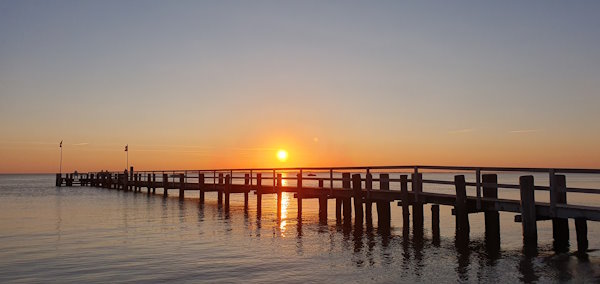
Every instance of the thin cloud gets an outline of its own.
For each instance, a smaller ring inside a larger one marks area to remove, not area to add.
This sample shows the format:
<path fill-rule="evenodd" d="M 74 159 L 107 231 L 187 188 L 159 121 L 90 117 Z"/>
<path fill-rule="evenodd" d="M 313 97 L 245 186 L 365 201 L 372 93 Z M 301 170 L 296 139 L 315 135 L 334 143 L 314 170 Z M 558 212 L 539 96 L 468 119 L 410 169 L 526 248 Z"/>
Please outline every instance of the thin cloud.
<path fill-rule="evenodd" d="M 71 145 L 75 146 L 85 146 L 90 144 L 91 143 L 83 142 L 81 143 L 77 143 Z"/>
<path fill-rule="evenodd" d="M 468 128 L 466 129 L 462 129 L 449 131 L 448 133 L 453 134 L 461 134 L 473 132 L 476 130 L 472 128 Z"/>
<path fill-rule="evenodd" d="M 509 131 L 509 133 L 522 134 L 527 133 L 531 133 L 538 132 L 541 130 L 537 129 L 526 129 L 522 130 L 513 130 Z"/>

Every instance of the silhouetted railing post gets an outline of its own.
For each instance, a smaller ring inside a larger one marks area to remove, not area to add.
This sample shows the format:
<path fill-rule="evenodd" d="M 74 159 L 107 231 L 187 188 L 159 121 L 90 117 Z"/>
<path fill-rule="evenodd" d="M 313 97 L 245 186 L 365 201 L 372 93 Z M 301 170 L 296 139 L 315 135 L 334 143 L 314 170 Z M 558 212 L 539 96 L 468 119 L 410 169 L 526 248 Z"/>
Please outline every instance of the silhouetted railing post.
<path fill-rule="evenodd" d="M 362 189 L 361 184 L 362 186 L 361 175 L 359 174 L 356 174 L 352 175 L 352 182 L 353 196 L 355 216 L 355 225 L 358 226 L 362 226 L 363 220 L 363 211 L 362 198 L 363 200 L 362 193 Z"/>
<path fill-rule="evenodd" d="M 244 208 L 247 209 L 248 209 L 248 197 L 249 199 L 248 193 L 250 189 L 250 174 L 245 174 L 244 179 L 244 183 L 245 187 L 244 188 Z"/>
<path fill-rule="evenodd" d="M 454 179 L 456 191 L 455 212 L 456 218 L 456 239 L 461 243 L 468 243 L 470 227 L 469 224 L 468 210 L 467 205 L 466 184 L 464 175 L 456 175 Z"/>
<path fill-rule="evenodd" d="M 367 173 L 365 177 L 365 188 L 367 192 L 364 203 L 365 205 L 365 219 L 366 225 L 368 229 L 372 228 L 372 203 L 370 193 L 371 195 L 372 185 L 372 174 L 367 169 Z"/>
<path fill-rule="evenodd" d="M 154 172 L 152 175 L 152 194 L 155 194 L 156 192 L 156 175 Z"/>
<path fill-rule="evenodd" d="M 221 205 L 222 205 L 223 201 L 223 173 L 219 173 L 218 176 L 218 182 L 219 186 L 218 191 L 218 204 Z"/>
<path fill-rule="evenodd" d="M 297 174 L 297 211 L 298 217 L 299 219 L 302 215 L 302 185 L 302 170 L 299 171 L 301 172 Z"/>
<path fill-rule="evenodd" d="M 198 178 L 199 196 L 199 202 L 203 204 L 205 201 L 205 190 L 204 192 L 205 181 L 204 174 L 200 172 L 198 172 Z"/>
<path fill-rule="evenodd" d="M 134 167 L 132 166 L 130 166 L 129 176 L 128 189 L 129 190 L 133 190 L 134 171 Z"/>
<path fill-rule="evenodd" d="M 168 188 L 169 186 L 168 175 L 167 173 L 163 173 L 162 181 L 163 185 L 163 197 L 167 197 L 168 195 Z"/>
<path fill-rule="evenodd" d="M 256 190 L 255 190 L 257 198 L 257 215 L 260 216 L 262 209 L 262 189 L 261 191 L 262 183 L 262 175 L 261 173 L 257 173 L 256 176 Z"/>
<path fill-rule="evenodd" d="M 352 211 L 351 204 L 351 198 L 349 197 L 344 197 L 342 200 L 343 218 L 344 224 L 351 224 Z M 347 190 L 351 190 L 351 177 L 350 173 L 343 173 L 342 176 L 342 185 L 343 189 Z"/>
<path fill-rule="evenodd" d="M 495 251 L 500 249 L 500 219 L 499 214 L 495 206 L 495 202 L 485 201 L 485 209 L 484 213 L 485 225 L 485 236 L 486 246 L 490 249 Z M 483 197 L 487 199 L 494 199 L 494 200 L 498 198 L 498 189 L 497 174 L 485 174 L 482 176 L 483 184 Z"/>
<path fill-rule="evenodd" d="M 185 175 L 182 173 L 180 173 L 179 176 L 179 199 L 182 200 L 185 198 Z"/>
<path fill-rule="evenodd" d="M 523 237 L 524 245 L 527 247 L 537 247 L 537 233 L 535 199 L 534 192 L 535 194 L 534 180 L 534 176 L 528 175 L 530 176 L 520 176 L 520 189 L 521 201 L 520 199 L 522 221 Z"/>
<path fill-rule="evenodd" d="M 412 189 L 414 197 L 414 201 L 412 206 L 413 212 L 413 226 L 415 230 L 420 231 L 420 228 L 423 228 L 424 217 L 423 216 L 423 204 L 421 200 L 420 194 L 423 189 L 422 177 L 422 173 L 418 173 L 418 169 L 416 167 L 412 176 Z"/>
<path fill-rule="evenodd" d="M 568 219 L 554 217 L 552 220 L 553 236 L 554 241 L 553 245 L 555 250 L 561 252 L 568 251 L 569 243 L 569 234 Z M 551 177 L 553 185 L 551 187 L 551 193 L 554 197 L 554 204 L 567 204 L 566 183 L 566 177 L 563 175 L 554 175 L 552 172 Z M 551 214 L 555 216 L 557 214 Z"/>
<path fill-rule="evenodd" d="M 391 212 L 390 205 L 389 201 L 380 200 L 376 202 L 378 221 L 378 227 L 387 229 L 390 228 L 391 222 Z M 379 174 L 379 190 L 384 191 L 389 191 L 389 174 Z"/>
<path fill-rule="evenodd" d="M 409 208 L 409 204 L 408 181 L 408 175 L 400 175 L 401 196 L 402 204 L 403 226 L 403 227 L 408 228 L 410 223 L 409 217 L 410 215 Z"/>
<path fill-rule="evenodd" d="M 225 198 L 225 208 L 228 209 L 229 209 L 230 203 L 230 187 L 231 189 L 232 176 L 229 174 L 228 173 L 225 177 L 225 184 L 224 188 Z"/>
<path fill-rule="evenodd" d="M 323 192 L 319 195 L 319 219 L 321 223 L 326 222 L 327 220 L 328 202 L 328 198 L 327 193 Z M 324 185 L 323 179 L 319 179 L 318 183 L 319 189 L 322 189 Z"/>

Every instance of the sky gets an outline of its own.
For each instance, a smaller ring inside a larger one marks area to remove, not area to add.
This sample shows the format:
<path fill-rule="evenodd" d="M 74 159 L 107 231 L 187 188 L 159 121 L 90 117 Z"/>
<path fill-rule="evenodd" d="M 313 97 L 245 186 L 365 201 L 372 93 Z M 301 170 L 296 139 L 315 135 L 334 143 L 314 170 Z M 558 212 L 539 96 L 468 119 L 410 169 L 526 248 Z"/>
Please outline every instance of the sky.
<path fill-rule="evenodd" d="M 0 173 L 58 172 L 60 163 L 59 141 L 63 141 L 62 171 L 122 170 L 128 165 L 124 146 L 129 144 L 128 163 L 140 170 L 318 166 L 416 165 L 513 166 L 600 168 L 600 1 L 54 1 L 0 1 Z M 275 157 L 278 149 L 286 149 L 289 157 L 284 163 Z"/>

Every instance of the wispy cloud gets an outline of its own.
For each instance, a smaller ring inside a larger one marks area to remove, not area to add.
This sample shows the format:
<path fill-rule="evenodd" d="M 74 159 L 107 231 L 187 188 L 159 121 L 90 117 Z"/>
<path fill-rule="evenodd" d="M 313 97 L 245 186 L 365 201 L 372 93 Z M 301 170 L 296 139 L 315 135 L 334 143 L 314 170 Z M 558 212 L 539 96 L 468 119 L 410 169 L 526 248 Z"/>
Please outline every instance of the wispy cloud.
<path fill-rule="evenodd" d="M 448 133 L 453 134 L 461 134 L 473 132 L 477 129 L 470 128 L 466 128 L 468 129 L 461 129 L 449 131 Z"/>
<path fill-rule="evenodd" d="M 90 144 L 91 143 L 83 142 L 81 143 L 76 143 L 72 145 L 74 146 L 85 146 Z"/>
<path fill-rule="evenodd" d="M 520 134 L 527 133 L 531 133 L 538 132 L 541 130 L 537 129 L 525 129 L 521 130 L 512 130 L 508 132 L 511 133 Z"/>

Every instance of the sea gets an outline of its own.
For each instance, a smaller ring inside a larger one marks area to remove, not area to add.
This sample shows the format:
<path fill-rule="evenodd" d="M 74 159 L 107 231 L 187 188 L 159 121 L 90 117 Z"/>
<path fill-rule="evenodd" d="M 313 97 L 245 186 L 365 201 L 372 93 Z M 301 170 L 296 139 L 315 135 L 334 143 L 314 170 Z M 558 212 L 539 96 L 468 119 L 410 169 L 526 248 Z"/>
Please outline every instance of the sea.
<path fill-rule="evenodd" d="M 521 223 L 515 223 L 513 213 L 501 213 L 501 247 L 498 253 L 490 253 L 485 246 L 483 213 L 470 214 L 470 239 L 467 248 L 457 249 L 455 239 L 455 220 L 448 206 L 440 206 L 440 240 L 432 238 L 430 205 L 424 206 L 425 220 L 422 230 L 402 224 L 402 209 L 392 202 L 391 230 L 377 228 L 377 210 L 373 207 L 373 227 L 346 226 L 335 222 L 335 200 L 328 200 L 328 222 L 319 221 L 317 199 L 304 199 L 301 219 L 297 213 L 297 203 L 292 193 L 283 193 L 281 215 L 277 215 L 276 195 L 263 195 L 262 213 L 257 215 L 255 194 L 250 193 L 248 208 L 244 207 L 243 194 L 232 194 L 229 210 L 218 204 L 216 193 L 206 193 L 206 202 L 200 204 L 197 191 L 187 192 L 185 200 L 179 200 L 175 189 L 165 198 L 159 188 L 156 195 L 147 194 L 144 188 L 141 193 L 89 187 L 55 187 L 55 175 L 0 175 L 0 283 L 275 283 L 457 283 L 536 283 L 568 282 L 579 283 L 600 283 L 600 223 L 588 221 L 589 252 L 584 257 L 575 253 L 577 248 L 574 221 L 569 219 L 570 239 L 570 252 L 557 253 L 553 250 L 551 221 L 538 221 L 538 252 L 532 255 L 523 252 Z M 592 175 L 568 175 L 567 184 L 573 187 L 600 188 L 600 177 Z M 600 195 L 568 193 L 569 203 L 600 207 Z M 452 180 L 455 173 L 425 173 L 423 179 Z M 425 184 L 424 191 L 453 193 L 453 187 Z M 501 183 L 518 184 L 519 172 L 499 176 Z M 500 198 L 519 198 L 518 189 L 500 189 Z M 536 174 L 536 184 L 547 185 L 547 176 Z M 536 200 L 547 201 L 548 191 L 536 193 Z M 392 182 L 392 191 L 400 187 Z M 468 195 L 477 194 L 470 187 Z M 315 175 L 326 177 L 326 172 Z"/>

